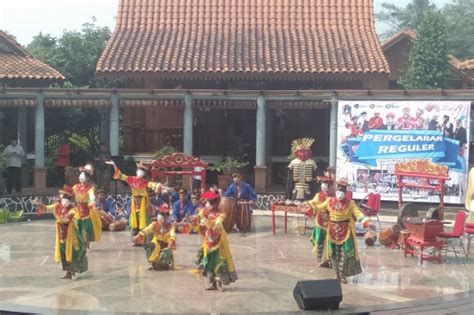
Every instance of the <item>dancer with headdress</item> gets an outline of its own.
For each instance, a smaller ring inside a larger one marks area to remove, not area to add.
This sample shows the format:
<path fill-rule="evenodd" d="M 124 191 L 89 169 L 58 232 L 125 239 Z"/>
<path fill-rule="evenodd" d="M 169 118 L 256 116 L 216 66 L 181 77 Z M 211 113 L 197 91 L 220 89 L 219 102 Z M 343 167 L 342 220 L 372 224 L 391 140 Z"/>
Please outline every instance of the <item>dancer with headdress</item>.
<path fill-rule="evenodd" d="M 173 250 L 176 250 L 176 236 L 174 223 L 169 221 L 170 210 L 166 204 L 163 204 L 158 210 L 157 220 L 153 222 L 144 229 L 139 232 L 135 239 L 135 243 L 145 243 L 145 249 L 148 261 L 151 264 L 149 269 L 160 270 L 168 270 L 174 268 L 174 263 Z M 152 242 L 145 242 L 149 235 L 153 236 Z"/>
<path fill-rule="evenodd" d="M 198 252 L 197 263 L 206 279 L 205 290 L 223 290 L 223 285 L 228 285 L 238 279 L 234 265 L 226 233 L 223 227 L 223 222 L 225 218 L 225 214 L 219 207 L 219 195 L 209 191 L 202 194 L 201 198 L 206 201 L 206 207 L 200 210 L 194 221 L 194 225 L 199 225 L 199 232 L 203 238 L 203 242 Z"/>
<path fill-rule="evenodd" d="M 315 192 L 314 183 L 315 174 L 317 167 L 316 163 L 310 158 L 312 154 L 310 149 L 315 140 L 311 138 L 301 138 L 293 141 L 291 150 L 295 157 L 288 166 L 288 171 L 286 193 L 287 199 L 302 201 L 308 200 Z"/>
<path fill-rule="evenodd" d="M 38 215 L 45 213 L 53 213 L 56 223 L 56 232 L 55 251 L 54 258 L 55 262 L 61 262 L 62 268 L 66 273 L 61 279 L 77 280 L 77 273 L 81 273 L 87 271 L 88 267 L 88 262 L 86 254 L 86 246 L 82 233 L 80 233 L 77 223 L 77 209 L 73 207 L 74 195 L 71 186 L 64 186 L 59 192 L 59 200 L 55 203 L 51 205 L 45 205 L 39 200 L 34 201 L 34 205 L 37 207 Z"/>
<path fill-rule="evenodd" d="M 321 191 L 317 193 L 312 200 L 306 202 L 306 205 L 310 207 L 309 213 L 313 216 L 315 216 L 315 226 L 312 235 L 310 239 L 313 245 L 313 252 L 317 251 L 317 257 L 321 262 L 319 266 L 321 267 L 330 268 L 330 259 L 323 257 L 323 251 L 326 240 L 329 215 L 328 211 L 325 209 L 317 211 L 317 206 L 325 202 L 331 195 L 329 192 L 329 187 L 333 181 L 331 177 L 327 176 L 317 176 L 317 181 L 321 183 Z"/>
<path fill-rule="evenodd" d="M 125 182 L 130 186 L 132 195 L 129 218 L 129 223 L 131 234 L 133 240 L 137 234 L 138 235 L 139 231 L 145 229 L 151 222 L 153 207 L 150 207 L 148 194 L 147 192 L 147 188 L 154 190 L 158 195 L 161 191 L 162 187 L 161 183 L 151 182 L 147 177 L 150 167 L 150 165 L 141 161 L 136 163 L 137 168 L 136 172 L 136 176 L 129 176 L 125 175 L 119 170 L 114 161 L 105 162 L 114 167 L 114 179 L 118 179 Z M 140 245 L 134 242 L 133 245 Z"/>
<path fill-rule="evenodd" d="M 363 221 L 363 226 L 367 227 L 369 222 L 368 218 L 366 218 L 354 202 L 354 201 L 346 199 L 347 181 L 342 179 L 337 182 L 335 195 L 327 199 L 321 204 L 314 205 L 317 211 L 328 211 L 329 217 L 325 247 L 325 259 L 331 259 L 332 265 L 336 272 L 336 276 L 344 283 L 347 283 L 347 277 L 356 275 L 362 272 L 358 251 L 354 219 L 355 218 L 359 221 Z"/>
<path fill-rule="evenodd" d="M 88 250 L 90 247 L 90 242 L 94 242 L 99 241 L 101 237 L 102 225 L 100 217 L 95 207 L 95 187 L 91 179 L 94 172 L 92 165 L 88 164 L 83 167 L 80 167 L 79 183 L 72 187 L 76 203 L 77 212 L 76 216 L 78 220 L 78 224 L 79 232 L 83 234 Z"/>

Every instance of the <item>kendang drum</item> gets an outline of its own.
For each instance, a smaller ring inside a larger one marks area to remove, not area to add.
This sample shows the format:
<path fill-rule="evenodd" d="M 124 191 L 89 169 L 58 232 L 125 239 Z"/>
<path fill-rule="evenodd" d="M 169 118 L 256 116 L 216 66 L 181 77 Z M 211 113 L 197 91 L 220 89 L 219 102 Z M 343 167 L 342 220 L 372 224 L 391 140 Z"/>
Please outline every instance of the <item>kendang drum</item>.
<path fill-rule="evenodd" d="M 237 212 L 237 206 L 236 202 L 234 198 L 224 197 L 222 197 L 220 203 L 220 207 L 224 212 L 226 216 L 226 217 L 223 224 L 226 232 L 230 232 L 233 228 L 236 222 Z"/>
<path fill-rule="evenodd" d="M 125 230 L 125 229 L 127 225 L 127 221 L 120 220 L 112 222 L 109 226 L 109 230 L 113 232 L 114 231 L 121 231 Z"/>
<path fill-rule="evenodd" d="M 240 232 L 248 232 L 251 230 L 252 220 L 252 211 L 250 207 L 250 203 L 248 202 L 238 202 L 238 206 L 236 222 L 237 228 L 238 228 Z"/>
<path fill-rule="evenodd" d="M 114 219 L 112 215 L 108 213 L 103 211 L 99 211 L 99 215 L 102 223 L 102 230 L 105 231 L 109 231 L 110 229 L 110 224 L 114 222 Z"/>
<path fill-rule="evenodd" d="M 392 247 L 398 243 L 398 241 L 400 234 L 401 230 L 401 226 L 397 224 L 389 228 L 385 228 L 380 231 L 379 236 L 379 243 L 385 246 Z"/>

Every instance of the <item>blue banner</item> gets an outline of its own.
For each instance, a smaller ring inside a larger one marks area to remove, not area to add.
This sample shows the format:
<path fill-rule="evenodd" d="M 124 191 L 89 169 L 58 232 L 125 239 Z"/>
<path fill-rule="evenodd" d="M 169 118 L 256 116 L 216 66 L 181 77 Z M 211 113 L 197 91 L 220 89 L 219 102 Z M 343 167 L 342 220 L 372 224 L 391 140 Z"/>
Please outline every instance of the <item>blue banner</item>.
<path fill-rule="evenodd" d="M 363 164 L 373 166 L 377 166 L 377 160 L 384 159 L 430 158 L 433 162 L 447 165 L 450 169 L 462 172 L 465 172 L 465 167 L 464 159 L 459 156 L 459 141 L 444 137 L 441 131 L 437 130 L 369 130 L 359 137 L 347 139 L 346 143 L 342 144 L 340 147 L 344 154 L 352 163 Z"/>

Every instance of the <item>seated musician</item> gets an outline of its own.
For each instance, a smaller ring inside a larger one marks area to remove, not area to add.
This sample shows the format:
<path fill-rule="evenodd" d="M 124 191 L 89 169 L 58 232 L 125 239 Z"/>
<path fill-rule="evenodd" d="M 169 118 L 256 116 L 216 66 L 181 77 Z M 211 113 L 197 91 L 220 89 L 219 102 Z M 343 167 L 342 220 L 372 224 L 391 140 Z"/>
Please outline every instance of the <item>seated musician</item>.
<path fill-rule="evenodd" d="M 248 201 L 255 202 L 257 198 L 256 194 L 253 188 L 247 183 L 242 180 L 242 176 L 238 173 L 232 174 L 233 183 L 229 185 L 226 191 L 222 196 L 227 197 L 235 198 L 236 201 Z"/>
<path fill-rule="evenodd" d="M 180 189 L 178 193 L 178 200 L 172 204 L 172 208 L 171 221 L 173 221 L 176 225 L 178 232 L 183 232 L 182 228 L 190 223 L 190 218 L 194 213 L 193 203 L 189 200 L 187 191 L 184 189 Z"/>
<path fill-rule="evenodd" d="M 98 212 L 102 222 L 102 229 L 107 231 L 121 231 L 125 229 L 127 225 L 127 220 L 126 215 L 122 214 L 123 210 L 116 209 L 115 204 L 111 200 L 107 200 L 106 194 L 104 190 L 99 187 L 96 191 L 96 202 L 95 206 Z"/>

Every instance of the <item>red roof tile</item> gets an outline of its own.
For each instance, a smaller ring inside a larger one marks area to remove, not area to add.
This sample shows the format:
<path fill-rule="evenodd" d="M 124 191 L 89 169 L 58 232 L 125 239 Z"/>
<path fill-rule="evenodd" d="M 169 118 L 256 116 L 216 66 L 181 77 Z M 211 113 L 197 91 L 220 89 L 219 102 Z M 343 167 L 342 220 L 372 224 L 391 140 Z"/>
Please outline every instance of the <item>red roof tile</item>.
<path fill-rule="evenodd" d="M 0 79 L 36 79 L 59 80 L 65 80 L 64 76 L 53 68 L 34 58 L 12 37 L 6 33 L 0 30 Z"/>
<path fill-rule="evenodd" d="M 474 59 L 469 59 L 458 63 L 458 68 L 461 70 L 474 70 Z"/>
<path fill-rule="evenodd" d="M 328 74 L 363 73 L 386 74 L 389 70 L 375 31 L 372 0 L 120 0 L 115 31 L 97 65 L 98 74 L 132 72 L 170 74 L 197 74 L 198 78 L 205 74 L 225 73 L 231 76 L 236 73 L 248 75 L 265 74 Z"/>

